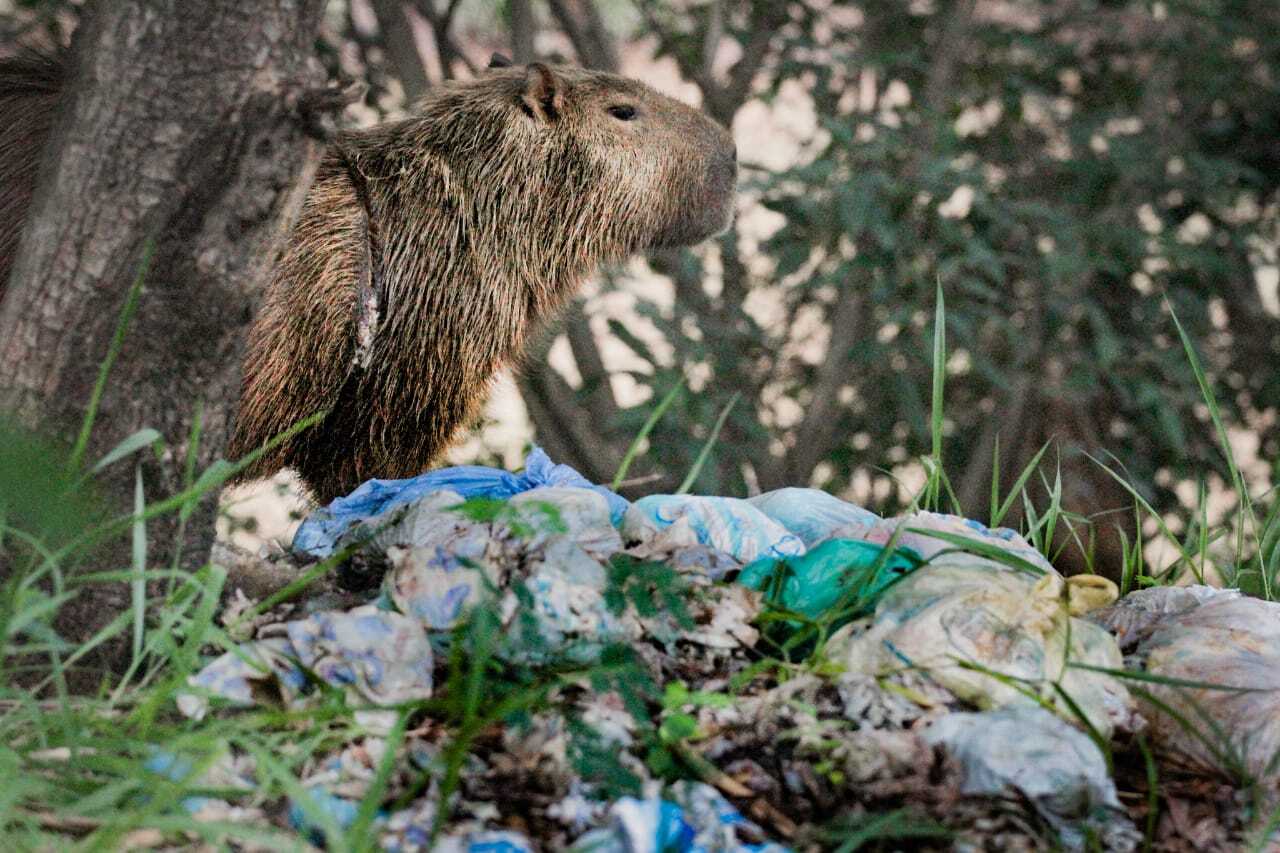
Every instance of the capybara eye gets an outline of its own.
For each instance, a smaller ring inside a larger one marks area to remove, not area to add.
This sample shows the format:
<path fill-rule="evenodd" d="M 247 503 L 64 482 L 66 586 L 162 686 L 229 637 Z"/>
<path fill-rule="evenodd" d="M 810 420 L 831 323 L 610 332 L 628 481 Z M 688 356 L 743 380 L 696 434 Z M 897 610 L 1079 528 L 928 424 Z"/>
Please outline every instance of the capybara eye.
<path fill-rule="evenodd" d="M 608 108 L 609 114 L 615 118 L 622 121 L 630 121 L 637 117 L 637 111 L 635 107 L 630 105 L 615 105 Z"/>

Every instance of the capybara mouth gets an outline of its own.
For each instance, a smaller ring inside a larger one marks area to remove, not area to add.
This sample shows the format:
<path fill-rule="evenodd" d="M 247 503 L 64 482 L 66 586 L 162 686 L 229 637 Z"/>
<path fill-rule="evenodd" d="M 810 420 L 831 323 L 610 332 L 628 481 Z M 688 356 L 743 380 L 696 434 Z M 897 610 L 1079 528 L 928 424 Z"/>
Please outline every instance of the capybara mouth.
<path fill-rule="evenodd" d="M 737 172 L 736 147 L 731 144 L 708 163 L 697 195 L 678 207 L 673 218 L 653 239 L 650 248 L 668 248 L 693 245 L 726 232 L 734 220 Z M 689 210 L 701 211 L 700 215 L 690 217 Z"/>

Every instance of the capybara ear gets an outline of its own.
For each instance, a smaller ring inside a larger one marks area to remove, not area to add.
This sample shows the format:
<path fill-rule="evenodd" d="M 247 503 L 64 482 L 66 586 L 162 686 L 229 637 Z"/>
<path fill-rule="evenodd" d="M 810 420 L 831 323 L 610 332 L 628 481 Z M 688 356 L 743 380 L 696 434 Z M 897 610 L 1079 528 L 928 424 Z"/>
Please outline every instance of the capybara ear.
<path fill-rule="evenodd" d="M 500 53 L 496 52 L 492 54 L 488 64 L 489 69 L 512 67 L 512 60 L 508 57 Z"/>
<path fill-rule="evenodd" d="M 539 62 L 532 62 L 527 67 L 524 89 L 521 100 L 527 114 L 540 121 L 553 122 L 558 118 L 563 108 L 565 83 L 549 66 Z"/>

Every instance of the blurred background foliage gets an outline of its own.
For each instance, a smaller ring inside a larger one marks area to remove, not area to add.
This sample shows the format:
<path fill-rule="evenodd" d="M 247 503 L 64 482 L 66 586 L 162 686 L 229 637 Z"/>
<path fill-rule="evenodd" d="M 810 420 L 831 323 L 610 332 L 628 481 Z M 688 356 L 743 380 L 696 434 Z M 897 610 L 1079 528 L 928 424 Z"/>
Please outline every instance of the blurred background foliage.
<path fill-rule="evenodd" d="M 598 0 L 332 0 L 320 49 L 333 74 L 362 78 L 370 89 L 352 121 L 369 122 L 396 112 L 442 79 L 479 73 L 494 49 L 527 60 L 560 59 L 639 76 L 702 107 L 736 132 L 742 167 L 742 200 L 735 228 L 710 247 L 660 254 L 607 274 L 545 339 L 517 381 L 536 441 L 595 480 L 606 482 L 658 400 L 683 385 L 633 469 L 632 494 L 676 488 L 721 412 L 739 394 L 695 492 L 742 494 L 789 485 L 816 485 L 889 512 L 906 502 L 925 475 L 916 460 L 928 454 L 933 301 L 939 282 L 947 299 L 946 466 L 963 512 L 983 519 L 994 478 L 1005 492 L 1044 444 L 1047 481 L 1061 471 L 1064 506 L 1097 521 L 1099 559 L 1117 561 L 1115 524 L 1133 526 L 1132 498 L 1088 457 L 1115 455 L 1143 495 L 1176 525 L 1196 501 L 1200 480 L 1212 491 L 1227 473 L 1205 406 L 1168 312 L 1174 309 L 1200 349 L 1255 495 L 1271 489 L 1280 402 L 1280 309 L 1276 251 L 1280 236 L 1280 7 L 1272 0 L 860 0 Z M 80 5 L 72 0 L 9 0 L 0 28 L 4 43 L 64 43 Z"/>

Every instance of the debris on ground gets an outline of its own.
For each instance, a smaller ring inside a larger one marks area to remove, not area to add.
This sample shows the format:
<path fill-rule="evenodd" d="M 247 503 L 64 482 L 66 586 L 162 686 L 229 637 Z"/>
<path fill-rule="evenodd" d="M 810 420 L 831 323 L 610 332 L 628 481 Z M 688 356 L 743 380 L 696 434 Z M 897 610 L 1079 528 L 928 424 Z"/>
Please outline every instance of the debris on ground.
<path fill-rule="evenodd" d="M 1103 624 L 1123 625 L 1121 636 L 1132 649 L 1129 667 L 1152 678 L 1135 691 L 1149 726 L 1149 738 L 1169 756 L 1197 770 L 1211 771 L 1237 782 L 1259 782 L 1280 793 L 1280 604 L 1207 587 L 1151 588 L 1128 597 L 1098 616 Z"/>
<path fill-rule="evenodd" d="M 1019 533 L 929 511 L 887 519 L 815 489 L 780 489 L 751 499 L 655 494 L 631 503 L 534 450 L 520 474 L 469 465 L 398 481 L 372 481 L 307 518 L 293 544 L 297 572 L 335 561 L 328 573 L 359 606 L 330 591 L 309 603 L 255 609 L 243 594 L 231 603 L 226 645 L 192 678 L 178 708 L 197 718 L 257 705 L 307 711 L 338 700 L 354 711 L 361 735 L 301 767 L 299 794 L 276 809 L 235 812 L 235 798 L 200 800 L 215 820 L 272 820 L 314 843 L 368 820 L 383 850 L 761 851 L 849 849 L 889 838 L 897 850 L 1135 850 L 1144 840 L 1200 850 L 1236 850 L 1257 827 L 1241 784 L 1277 775 L 1257 757 L 1280 752 L 1280 606 L 1197 588 L 1149 589 L 1119 599 L 1114 583 L 1094 577 L 1065 578 Z M 1191 738 L 1182 724 L 1203 714 L 1232 737 Z M 1165 773 L 1164 800 L 1148 796 L 1149 772 Z M 1208 802 L 1220 805 L 1217 823 L 1204 824 Z M 238 787 L 255 769 L 235 764 Z"/>
<path fill-rule="evenodd" d="M 1085 849 L 1087 838 L 1093 838 L 1107 851 L 1132 851 L 1138 846 L 1142 837 L 1123 810 L 1101 749 L 1085 732 L 1067 723 L 1064 719 L 1033 704 L 1022 704 L 980 713 L 953 713 L 938 718 L 923 735 L 928 743 L 946 748 L 960 762 L 964 778 L 963 794 L 991 796 L 1014 793 L 1026 799 L 1059 833 L 1064 848 Z"/>
<path fill-rule="evenodd" d="M 916 681 L 923 672 L 929 681 L 949 691 L 958 700 L 986 710 L 1030 699 L 1043 702 L 1109 736 L 1116 730 L 1131 730 L 1133 723 L 1132 701 L 1124 684 L 1106 672 L 1124 667 L 1116 640 L 1101 627 L 1070 615 L 1067 603 L 1067 582 L 1051 569 L 1037 576 L 974 555 L 943 552 L 890 588 L 878 602 L 874 616 L 843 630 L 833 641 L 833 656 L 849 671 L 889 679 L 901 673 Z"/>

